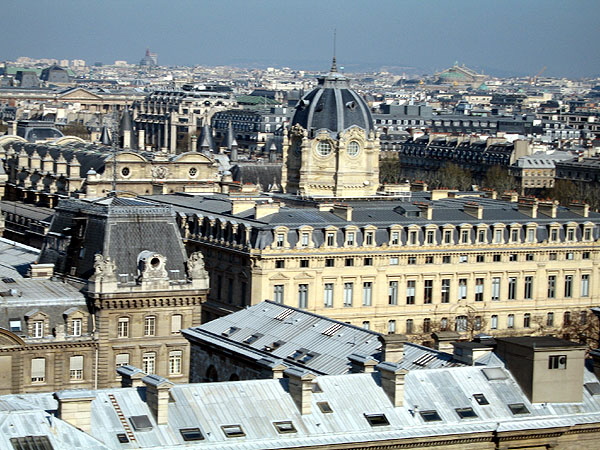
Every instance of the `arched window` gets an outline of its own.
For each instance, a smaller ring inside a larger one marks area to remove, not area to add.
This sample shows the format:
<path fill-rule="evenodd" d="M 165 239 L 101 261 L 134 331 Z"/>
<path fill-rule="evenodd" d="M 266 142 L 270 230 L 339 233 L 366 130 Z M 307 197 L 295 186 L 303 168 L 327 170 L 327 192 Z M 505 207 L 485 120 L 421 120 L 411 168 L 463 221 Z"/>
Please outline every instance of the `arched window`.
<path fill-rule="evenodd" d="M 205 378 L 205 381 L 210 382 L 215 382 L 219 381 L 218 379 L 218 375 L 216 369 L 212 364 L 207 370 Z"/>

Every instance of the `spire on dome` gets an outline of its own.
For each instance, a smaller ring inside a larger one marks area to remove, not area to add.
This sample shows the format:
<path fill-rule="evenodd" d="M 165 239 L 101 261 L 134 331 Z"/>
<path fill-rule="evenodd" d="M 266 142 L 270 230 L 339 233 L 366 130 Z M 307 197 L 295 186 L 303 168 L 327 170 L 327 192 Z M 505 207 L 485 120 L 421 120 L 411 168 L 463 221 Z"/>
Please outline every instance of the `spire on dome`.
<path fill-rule="evenodd" d="M 333 53 L 332 64 L 330 72 L 337 72 L 336 55 L 336 29 L 334 29 L 333 49 Z"/>

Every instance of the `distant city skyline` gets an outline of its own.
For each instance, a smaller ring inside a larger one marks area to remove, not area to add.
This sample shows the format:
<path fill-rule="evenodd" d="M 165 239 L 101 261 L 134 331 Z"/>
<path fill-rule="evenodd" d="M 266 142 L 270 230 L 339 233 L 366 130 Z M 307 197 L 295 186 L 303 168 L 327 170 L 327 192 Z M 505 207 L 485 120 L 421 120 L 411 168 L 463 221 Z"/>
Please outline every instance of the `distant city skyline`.
<path fill-rule="evenodd" d="M 326 71 L 331 60 L 333 30 L 337 28 L 337 55 L 339 63 L 349 72 L 379 70 L 386 68 L 417 74 L 439 71 L 457 62 L 494 76 L 533 76 L 546 66 L 545 75 L 572 78 L 600 76 L 600 29 L 596 22 L 600 14 L 600 2 L 596 0 L 573 0 L 568 2 L 553 0 L 456 0 L 448 3 L 422 0 L 384 0 L 373 2 L 349 2 L 340 0 L 295 2 L 268 0 L 257 1 L 231 0 L 216 2 L 185 0 L 166 2 L 162 0 L 96 1 L 61 0 L 57 2 L 34 0 L 25 9 L 21 2 L 11 1 L 4 5 L 0 23 L 4 37 L 0 50 L 0 60 L 13 60 L 20 56 L 36 58 L 77 59 L 108 64 L 120 59 L 137 64 L 148 48 L 158 54 L 159 65 L 230 65 L 251 67 L 286 66 L 297 69 Z"/>

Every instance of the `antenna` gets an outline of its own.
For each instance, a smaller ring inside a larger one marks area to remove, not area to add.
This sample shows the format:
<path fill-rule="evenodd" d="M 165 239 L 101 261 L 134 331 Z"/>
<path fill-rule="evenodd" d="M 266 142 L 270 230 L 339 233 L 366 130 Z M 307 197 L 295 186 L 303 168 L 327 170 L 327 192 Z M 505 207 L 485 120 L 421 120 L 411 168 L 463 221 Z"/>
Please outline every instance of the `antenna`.
<path fill-rule="evenodd" d="M 112 191 L 110 194 L 111 197 L 117 197 L 117 144 L 119 137 L 119 129 L 118 120 L 119 116 L 118 113 L 118 109 L 115 104 L 113 126 L 111 144 L 112 144 L 113 162 L 112 187 Z"/>
<path fill-rule="evenodd" d="M 330 71 L 333 72 L 337 72 L 336 55 L 336 37 L 337 31 L 334 27 L 333 44 L 333 55 L 332 66 Z"/>

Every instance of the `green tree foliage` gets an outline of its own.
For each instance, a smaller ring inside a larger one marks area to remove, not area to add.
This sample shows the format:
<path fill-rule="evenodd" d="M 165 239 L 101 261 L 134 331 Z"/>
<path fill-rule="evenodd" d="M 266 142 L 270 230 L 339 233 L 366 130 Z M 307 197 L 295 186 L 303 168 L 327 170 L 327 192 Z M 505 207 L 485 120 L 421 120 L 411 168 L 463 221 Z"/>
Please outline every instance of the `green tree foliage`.
<path fill-rule="evenodd" d="M 497 192 L 502 193 L 508 191 L 516 190 L 518 186 L 513 176 L 509 175 L 508 168 L 496 165 L 492 167 L 488 170 L 482 183 L 484 187 L 496 190 Z"/>
<path fill-rule="evenodd" d="M 578 188 L 577 188 L 576 184 L 571 181 L 567 180 L 557 180 L 553 188 L 548 191 L 548 196 L 554 200 L 558 200 L 561 205 L 568 205 L 570 202 L 579 198 Z"/>
<path fill-rule="evenodd" d="M 85 125 L 74 122 L 70 122 L 70 123 L 62 127 L 61 126 L 61 131 L 64 135 L 69 136 L 76 136 L 82 139 L 86 140 L 90 140 L 90 134 L 87 129 Z"/>

